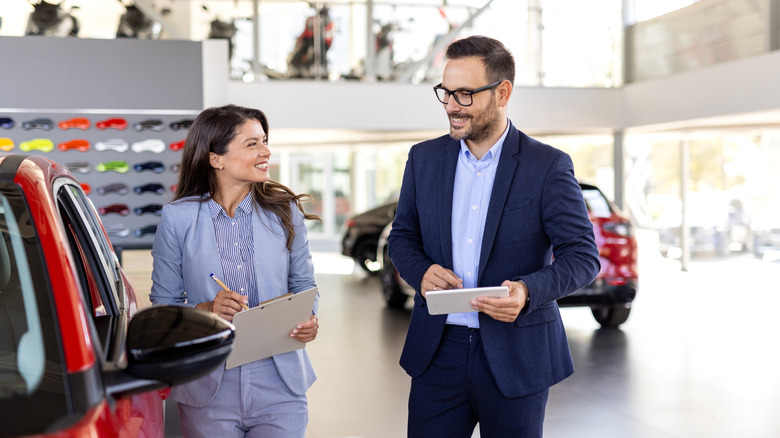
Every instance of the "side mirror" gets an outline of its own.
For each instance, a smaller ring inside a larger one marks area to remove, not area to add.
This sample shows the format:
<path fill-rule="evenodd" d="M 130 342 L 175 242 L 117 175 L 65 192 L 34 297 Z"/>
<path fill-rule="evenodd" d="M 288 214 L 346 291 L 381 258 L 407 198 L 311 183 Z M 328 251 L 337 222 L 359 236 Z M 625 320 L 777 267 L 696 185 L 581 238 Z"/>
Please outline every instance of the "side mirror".
<path fill-rule="evenodd" d="M 129 323 L 126 345 L 127 359 L 127 366 L 125 370 L 112 372 L 108 379 L 109 392 L 119 396 L 142 392 L 188 382 L 204 375 L 223 365 L 232 348 L 236 330 L 233 325 L 212 313 L 188 307 L 167 305 L 156 305 L 138 312 Z"/>

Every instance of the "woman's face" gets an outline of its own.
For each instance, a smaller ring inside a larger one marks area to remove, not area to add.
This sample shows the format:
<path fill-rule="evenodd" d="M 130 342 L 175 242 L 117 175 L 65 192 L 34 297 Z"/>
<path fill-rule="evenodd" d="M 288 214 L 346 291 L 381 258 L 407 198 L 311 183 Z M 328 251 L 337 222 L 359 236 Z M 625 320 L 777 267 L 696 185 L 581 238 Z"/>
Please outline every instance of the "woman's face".
<path fill-rule="evenodd" d="M 268 147 L 267 135 L 259 121 L 251 119 L 237 127 L 237 134 L 228 146 L 226 154 L 220 155 L 210 153 L 210 162 L 216 170 L 220 184 L 248 184 L 266 181 L 270 179 L 269 170 L 269 160 L 271 153 Z"/>

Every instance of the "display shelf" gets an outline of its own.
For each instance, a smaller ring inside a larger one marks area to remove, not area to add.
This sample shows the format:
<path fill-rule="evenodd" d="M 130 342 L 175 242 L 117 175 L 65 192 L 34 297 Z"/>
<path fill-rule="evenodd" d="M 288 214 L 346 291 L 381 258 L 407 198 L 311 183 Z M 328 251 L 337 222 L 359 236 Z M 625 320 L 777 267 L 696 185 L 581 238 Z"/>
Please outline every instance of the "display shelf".
<path fill-rule="evenodd" d="M 14 143 L 10 150 L 6 140 L 0 153 L 17 153 L 44 156 L 71 169 L 71 173 L 79 182 L 88 184 L 92 190 L 88 197 L 97 209 L 115 204 L 127 204 L 130 214 L 105 213 L 100 215 L 113 246 L 128 249 L 150 249 L 154 239 L 153 229 L 159 223 L 160 217 L 154 213 L 135 211 L 153 204 L 164 205 L 174 197 L 173 189 L 178 180 L 177 168 L 182 152 L 180 145 L 187 135 L 187 128 L 172 129 L 170 124 L 194 119 L 196 112 L 183 111 L 172 113 L 138 112 L 130 113 L 103 113 L 85 114 L 77 112 L 23 112 L 0 112 L 0 118 L 11 118 L 15 122 L 12 128 L 0 128 L 0 138 L 7 139 Z M 19 146 L 24 142 L 41 138 L 51 140 L 55 148 L 47 152 L 36 150 L 22 151 Z M 62 129 L 59 123 L 83 117 L 89 121 L 89 127 L 85 129 L 76 128 Z M 24 129 L 23 123 L 39 119 L 50 119 L 53 123 L 49 129 Z M 105 144 L 118 139 L 125 141 L 128 147 L 122 152 L 109 147 L 102 150 L 95 149 L 96 143 L 101 142 Z M 127 127 L 123 129 L 109 128 L 99 129 L 99 122 L 118 118 L 125 119 Z M 101 194 L 99 188 L 113 183 L 125 183 L 129 189 L 123 194 L 114 192 Z M 74 140 L 86 140 L 89 144 L 89 149 L 85 151 L 75 148 L 62 150 L 57 146 Z M 161 152 L 153 151 L 153 146 L 139 153 L 132 145 L 155 140 L 164 145 Z M 127 169 L 99 171 L 99 164 L 120 161 L 127 163 Z M 162 193 L 151 191 L 139 193 L 134 189 L 156 182 L 162 186 Z M 150 124 L 149 129 L 135 130 L 133 126 L 151 120 L 160 120 L 163 124 Z M 133 166 L 146 164 L 150 169 L 138 171 Z M 162 166 L 151 164 L 158 161 Z"/>

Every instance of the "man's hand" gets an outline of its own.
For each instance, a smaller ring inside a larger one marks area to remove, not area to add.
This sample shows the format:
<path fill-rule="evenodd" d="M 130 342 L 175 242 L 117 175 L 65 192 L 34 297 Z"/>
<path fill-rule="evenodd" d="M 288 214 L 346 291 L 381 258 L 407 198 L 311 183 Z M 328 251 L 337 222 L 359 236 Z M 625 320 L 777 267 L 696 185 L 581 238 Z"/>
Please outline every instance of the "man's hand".
<path fill-rule="evenodd" d="M 452 271 L 437 264 L 432 264 L 424 275 L 421 284 L 421 294 L 425 297 L 426 292 L 430 290 L 437 290 L 448 289 L 463 288 L 462 280 Z"/>
<path fill-rule="evenodd" d="M 509 288 L 508 297 L 502 298 L 480 297 L 472 301 L 471 305 L 474 309 L 482 312 L 497 320 L 505 322 L 511 322 L 515 320 L 525 305 L 529 293 L 526 285 L 522 282 L 512 282 L 506 279 L 501 285 Z"/>

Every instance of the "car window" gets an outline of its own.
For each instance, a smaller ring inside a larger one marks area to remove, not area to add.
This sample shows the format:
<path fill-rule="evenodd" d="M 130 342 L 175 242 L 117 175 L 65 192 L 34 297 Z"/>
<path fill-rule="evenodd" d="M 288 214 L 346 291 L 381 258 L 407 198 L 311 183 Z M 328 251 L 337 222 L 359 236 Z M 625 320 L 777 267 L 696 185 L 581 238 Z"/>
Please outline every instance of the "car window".
<path fill-rule="evenodd" d="M 612 213 L 609 202 L 603 194 L 598 189 L 583 188 L 582 191 L 587 208 L 591 216 L 605 218 L 611 217 Z"/>
<path fill-rule="evenodd" d="M 123 345 L 113 339 L 122 339 L 124 326 L 120 320 L 125 317 L 126 297 L 117 262 L 91 204 L 78 186 L 66 180 L 57 187 L 58 204 L 70 245 L 73 252 L 76 274 L 84 294 L 83 298 L 90 306 L 100 344 L 101 356 L 109 362 L 117 362 L 123 351 Z"/>
<path fill-rule="evenodd" d="M 2 183 L 0 187 L 0 411 L 3 419 L 0 429 L 0 437 L 43 433 L 51 424 L 67 415 L 68 407 L 65 389 L 61 341 L 53 308 L 50 285 L 38 234 L 32 222 L 28 207 L 20 189 L 14 184 Z"/>

